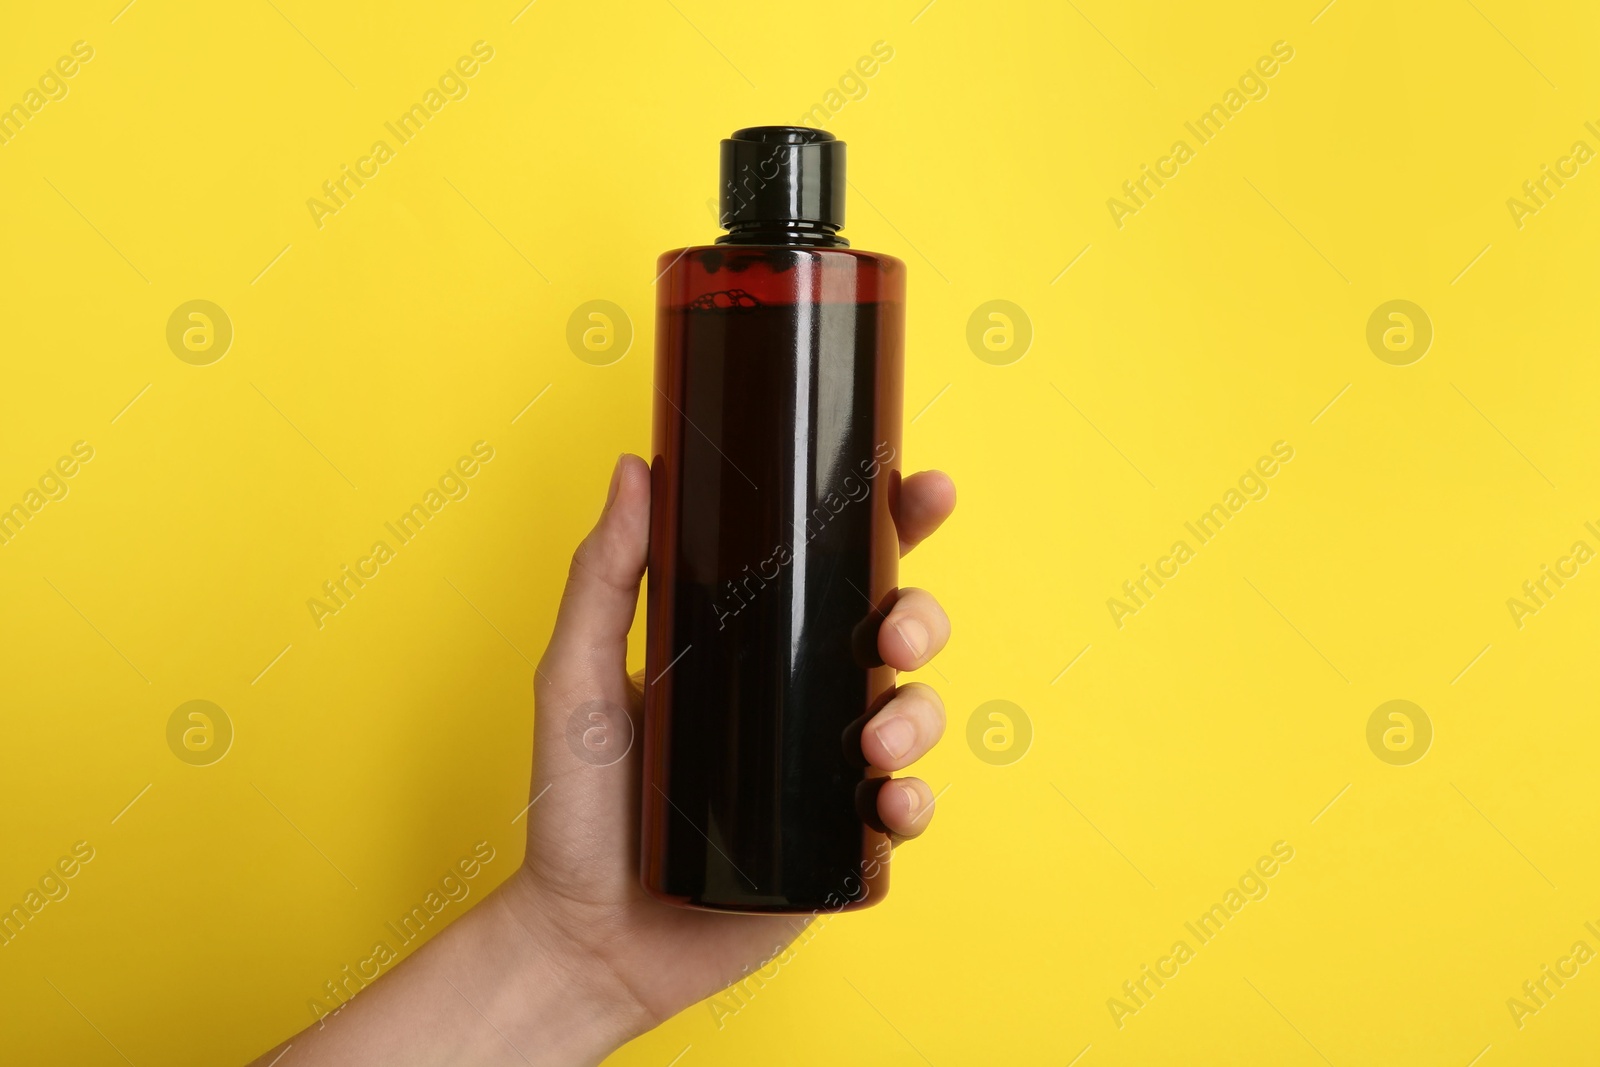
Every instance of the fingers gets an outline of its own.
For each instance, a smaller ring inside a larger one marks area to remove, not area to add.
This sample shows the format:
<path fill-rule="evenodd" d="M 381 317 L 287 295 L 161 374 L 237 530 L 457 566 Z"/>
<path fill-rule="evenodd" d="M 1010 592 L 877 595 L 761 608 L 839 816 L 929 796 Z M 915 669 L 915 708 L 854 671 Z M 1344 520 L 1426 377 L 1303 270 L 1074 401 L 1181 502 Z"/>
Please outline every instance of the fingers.
<path fill-rule="evenodd" d="M 878 651 L 884 662 L 900 671 L 914 670 L 924 665 L 942 650 L 950 637 L 950 620 L 932 595 L 918 588 L 907 587 L 901 589 L 896 603 L 879 628 Z"/>
<path fill-rule="evenodd" d="M 895 841 L 913 838 L 921 834 L 928 826 L 933 815 L 934 796 L 929 786 L 919 778 L 907 777 L 892 780 L 884 785 L 878 793 L 877 812 L 880 820 Z"/>
<path fill-rule="evenodd" d="M 894 696 L 868 723 L 861 737 L 862 752 L 872 765 L 890 771 L 906 767 L 925 754 L 938 742 L 945 729 L 945 715 L 942 701 L 932 689 L 919 683 L 909 683 L 898 688 Z M 932 819 L 934 797 L 928 786 L 919 778 L 907 777 L 885 781 L 877 793 L 876 808 L 879 824 L 897 841 L 919 836 Z"/>
<path fill-rule="evenodd" d="M 623 455 L 615 468 L 602 515 L 575 552 L 551 640 L 539 667 L 539 682 L 559 692 L 571 692 L 624 676 L 627 636 L 635 614 L 647 556 L 650 484 L 648 466 L 637 456 Z"/>
<path fill-rule="evenodd" d="M 906 477 L 897 486 L 891 488 L 891 508 L 899 534 L 901 554 L 905 555 L 936 530 L 953 511 L 956 503 L 956 494 L 953 481 L 941 471 L 924 471 Z"/>
<path fill-rule="evenodd" d="M 862 754 L 875 766 L 889 771 L 904 768 L 928 752 L 944 733 L 945 715 L 942 701 L 932 689 L 919 683 L 907 683 L 869 722 L 862 735 Z M 885 663 L 903 672 L 925 665 L 943 649 L 950 636 L 950 620 L 932 595 L 921 589 L 903 587 L 895 605 L 878 630 L 879 652 Z M 954 510 L 956 499 L 954 483 L 944 472 L 928 471 L 910 475 L 891 490 L 891 508 L 898 529 L 901 552 L 903 556 L 938 529 Z M 932 821 L 934 794 L 920 778 L 908 777 L 887 781 L 877 793 L 877 817 L 896 843 L 919 836 Z"/>
<path fill-rule="evenodd" d="M 862 734 L 861 745 L 863 754 L 874 767 L 894 771 L 908 766 L 931 750 L 945 730 L 945 714 L 942 701 L 934 690 L 924 684 L 914 682 L 900 686 L 893 697 L 868 723 Z"/>

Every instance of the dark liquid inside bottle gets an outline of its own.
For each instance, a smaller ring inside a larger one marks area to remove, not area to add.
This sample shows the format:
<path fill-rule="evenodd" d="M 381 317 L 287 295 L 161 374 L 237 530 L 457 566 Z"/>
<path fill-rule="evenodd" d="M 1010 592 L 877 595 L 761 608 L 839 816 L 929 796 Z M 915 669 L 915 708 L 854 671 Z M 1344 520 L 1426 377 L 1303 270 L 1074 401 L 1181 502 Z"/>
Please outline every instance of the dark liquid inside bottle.
<path fill-rule="evenodd" d="M 877 656 L 877 627 L 896 597 L 898 542 L 888 502 L 899 478 L 903 267 L 893 258 L 840 249 L 698 248 L 675 258 L 663 278 L 658 316 L 657 385 L 646 700 L 643 873 L 649 891 L 676 904 L 728 910 L 796 912 L 864 906 L 887 891 L 887 839 L 873 827 L 877 788 L 858 747 L 860 726 L 893 694 L 894 674 Z"/>

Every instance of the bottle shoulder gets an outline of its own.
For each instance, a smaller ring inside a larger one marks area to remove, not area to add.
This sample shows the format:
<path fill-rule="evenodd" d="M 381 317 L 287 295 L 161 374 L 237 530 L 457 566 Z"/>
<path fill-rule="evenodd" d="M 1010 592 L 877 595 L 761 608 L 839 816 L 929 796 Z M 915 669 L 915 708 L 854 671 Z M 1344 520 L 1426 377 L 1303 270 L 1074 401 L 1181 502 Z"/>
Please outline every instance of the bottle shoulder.
<path fill-rule="evenodd" d="M 856 248 L 800 245 L 711 244 L 686 246 L 667 250 L 658 257 L 658 269 L 664 270 L 671 265 L 686 261 L 698 264 L 710 270 L 728 269 L 736 272 L 758 265 L 765 265 L 770 269 L 805 261 L 842 265 L 853 263 L 876 266 L 883 271 L 905 271 L 904 261 L 890 254 Z"/>
<path fill-rule="evenodd" d="M 895 256 L 850 248 L 778 245 L 702 245 L 670 250 L 657 259 L 658 302 L 662 307 L 784 305 L 807 303 L 903 303 L 906 284 L 905 264 Z"/>

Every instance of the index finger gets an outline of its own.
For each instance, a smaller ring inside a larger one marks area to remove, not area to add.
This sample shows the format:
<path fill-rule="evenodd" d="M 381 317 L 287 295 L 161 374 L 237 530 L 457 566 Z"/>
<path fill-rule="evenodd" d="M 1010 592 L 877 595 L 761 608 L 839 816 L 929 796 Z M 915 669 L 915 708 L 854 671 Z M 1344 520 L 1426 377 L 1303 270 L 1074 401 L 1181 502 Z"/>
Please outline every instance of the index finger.
<path fill-rule="evenodd" d="M 901 555 L 905 555 L 939 528 L 953 511 L 956 503 L 956 491 L 952 480 L 944 472 L 935 470 L 912 474 L 890 487 L 890 506 L 898 531 Z"/>

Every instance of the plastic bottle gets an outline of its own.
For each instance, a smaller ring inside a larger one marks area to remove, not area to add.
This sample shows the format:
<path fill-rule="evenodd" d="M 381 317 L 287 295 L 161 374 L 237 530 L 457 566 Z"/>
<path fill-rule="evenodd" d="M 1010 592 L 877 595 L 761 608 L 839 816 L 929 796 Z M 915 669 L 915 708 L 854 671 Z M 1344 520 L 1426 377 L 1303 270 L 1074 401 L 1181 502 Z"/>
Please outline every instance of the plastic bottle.
<path fill-rule="evenodd" d="M 898 539 L 889 504 L 900 480 L 905 266 L 895 257 L 851 249 L 838 232 L 844 222 L 845 144 L 821 130 L 757 126 L 722 141 L 721 224 L 728 232 L 714 244 L 666 252 L 659 261 L 644 747 L 642 883 L 656 898 L 683 906 L 727 911 L 787 913 L 848 910 L 877 902 L 887 890 L 888 843 L 875 814 L 879 778 L 866 765 L 858 745 L 861 727 L 894 694 L 895 674 L 877 655 L 877 628 L 897 597 Z"/>

